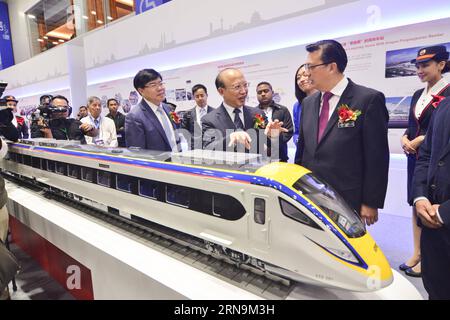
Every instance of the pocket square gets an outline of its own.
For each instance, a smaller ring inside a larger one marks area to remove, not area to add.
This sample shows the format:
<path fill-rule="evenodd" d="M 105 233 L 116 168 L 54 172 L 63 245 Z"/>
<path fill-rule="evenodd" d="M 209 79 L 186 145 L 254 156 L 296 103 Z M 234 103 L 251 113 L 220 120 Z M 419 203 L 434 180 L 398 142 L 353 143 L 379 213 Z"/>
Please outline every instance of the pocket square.
<path fill-rule="evenodd" d="M 338 123 L 338 128 L 348 128 L 355 127 L 355 122 L 353 121 L 349 121 L 351 122 Z"/>

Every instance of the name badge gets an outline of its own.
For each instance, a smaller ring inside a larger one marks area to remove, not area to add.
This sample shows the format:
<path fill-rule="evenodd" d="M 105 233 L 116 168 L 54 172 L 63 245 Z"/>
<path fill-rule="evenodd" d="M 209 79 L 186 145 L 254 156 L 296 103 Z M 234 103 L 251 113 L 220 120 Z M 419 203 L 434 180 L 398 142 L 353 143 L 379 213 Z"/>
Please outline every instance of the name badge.
<path fill-rule="evenodd" d="M 353 121 L 349 121 L 351 122 L 338 123 L 338 128 L 348 128 L 355 127 L 355 122 Z"/>

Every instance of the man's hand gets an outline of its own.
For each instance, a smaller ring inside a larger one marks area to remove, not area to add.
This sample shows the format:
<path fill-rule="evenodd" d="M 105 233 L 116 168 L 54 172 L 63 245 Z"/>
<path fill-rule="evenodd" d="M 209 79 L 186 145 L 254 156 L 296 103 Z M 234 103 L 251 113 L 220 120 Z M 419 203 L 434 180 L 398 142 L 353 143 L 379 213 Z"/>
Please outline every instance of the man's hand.
<path fill-rule="evenodd" d="M 425 138 L 425 136 L 421 135 L 410 141 L 410 147 L 414 149 L 417 152 L 420 146 L 423 142 Z"/>
<path fill-rule="evenodd" d="M 251 138 L 247 132 L 243 131 L 237 131 L 239 132 L 235 132 L 231 133 L 229 147 L 239 144 L 244 144 L 246 149 L 248 149 L 248 151 L 251 147 Z"/>
<path fill-rule="evenodd" d="M 43 134 L 45 139 L 46 138 L 53 138 L 53 136 L 50 128 L 48 127 L 42 127 L 41 126 L 40 130 Z"/>
<path fill-rule="evenodd" d="M 84 134 L 91 137 L 96 137 L 98 133 L 98 130 L 92 125 L 88 123 L 82 123 L 80 127 L 80 129 L 83 133 Z"/>
<path fill-rule="evenodd" d="M 370 207 L 364 204 L 362 204 L 361 207 L 361 218 L 364 223 L 369 226 L 370 225 L 371 225 L 378 221 L 378 209 Z"/>
<path fill-rule="evenodd" d="M 426 227 L 436 229 L 441 227 L 442 225 L 438 220 L 436 212 L 439 205 L 432 205 L 428 199 L 420 199 L 422 200 L 418 200 L 415 204 L 416 211 L 418 216 Z"/>
<path fill-rule="evenodd" d="M 288 129 L 282 127 L 284 123 L 279 121 L 278 119 L 277 119 L 273 121 L 269 121 L 269 122 L 264 131 L 266 136 L 271 137 L 277 137 L 281 134 L 279 133 L 285 133 L 289 131 Z"/>

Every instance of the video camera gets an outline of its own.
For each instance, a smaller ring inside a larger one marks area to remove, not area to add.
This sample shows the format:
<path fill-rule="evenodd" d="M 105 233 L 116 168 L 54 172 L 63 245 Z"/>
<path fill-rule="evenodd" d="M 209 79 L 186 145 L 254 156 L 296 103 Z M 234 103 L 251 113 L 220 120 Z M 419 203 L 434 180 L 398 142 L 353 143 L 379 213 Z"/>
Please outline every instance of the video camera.
<path fill-rule="evenodd" d="M 53 117 L 54 114 L 61 113 L 68 111 L 70 107 L 56 107 L 51 104 L 51 99 L 52 101 L 53 96 L 49 95 L 44 95 L 40 97 L 40 104 L 38 108 L 34 112 L 30 114 L 30 119 L 32 123 L 36 123 L 39 127 L 45 128 L 49 127 L 49 122 Z"/>

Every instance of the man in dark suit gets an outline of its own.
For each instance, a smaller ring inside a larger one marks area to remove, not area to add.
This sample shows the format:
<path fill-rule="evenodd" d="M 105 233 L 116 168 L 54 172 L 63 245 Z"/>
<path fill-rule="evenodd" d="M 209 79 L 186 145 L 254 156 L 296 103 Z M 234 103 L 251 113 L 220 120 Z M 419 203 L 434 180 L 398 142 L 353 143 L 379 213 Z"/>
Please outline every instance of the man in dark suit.
<path fill-rule="evenodd" d="M 188 141 L 190 140 L 190 149 L 202 149 L 202 118 L 208 113 L 215 109 L 207 104 L 208 95 L 207 93 L 207 89 L 203 84 L 198 84 L 192 87 L 192 94 L 196 103 L 195 107 L 187 111 L 183 114 L 183 118 L 181 128 L 187 130 L 190 134 Z"/>
<path fill-rule="evenodd" d="M 164 151 L 179 151 L 179 137 L 176 131 L 177 122 L 175 124 L 176 119 L 172 116 L 170 107 L 163 103 L 165 96 L 165 89 L 162 77 L 158 72 L 152 69 L 143 69 L 137 73 L 134 79 L 134 87 L 142 97 L 140 103 L 133 108 L 126 116 L 125 123 L 125 137 L 127 147 L 138 147 L 145 149 Z"/>
<path fill-rule="evenodd" d="M 279 133 L 288 131 L 282 127 L 283 123 L 278 121 L 270 122 L 266 126 L 261 109 L 245 106 L 245 102 L 247 97 L 249 84 L 240 70 L 229 68 L 221 71 L 216 78 L 215 84 L 219 93 L 223 98 L 223 102 L 220 107 L 204 116 L 202 120 L 203 142 L 204 148 L 227 151 L 245 151 L 245 149 L 255 153 L 263 153 L 262 147 L 258 147 L 258 141 L 259 129 L 265 129 L 264 134 L 278 138 Z"/>
<path fill-rule="evenodd" d="M 288 155 L 288 149 L 287 142 L 292 138 L 293 132 L 293 125 L 292 118 L 289 111 L 287 107 L 281 105 L 274 102 L 273 97 L 274 92 L 271 84 L 267 82 L 260 82 L 256 88 L 257 98 L 259 103 L 258 108 L 264 112 L 266 116 L 269 120 L 273 121 L 277 120 L 284 123 L 284 127 L 289 131 L 283 133 L 279 135 L 279 142 L 278 140 L 279 150 L 278 156 L 281 162 L 287 162 L 289 158 Z"/>
<path fill-rule="evenodd" d="M 378 220 L 378 209 L 383 207 L 387 188 L 389 159 L 389 153 L 387 133 L 389 116 L 385 103 L 385 98 L 382 93 L 356 84 L 345 77 L 343 73 L 347 64 L 347 55 L 341 44 L 333 40 L 324 40 L 307 46 L 308 55 L 305 68 L 312 85 L 320 91 L 304 99 L 303 103 L 300 134 L 300 138 L 298 142 L 295 163 L 305 166 L 322 179 L 329 183 L 360 215 L 363 221 L 369 226 Z"/>
<path fill-rule="evenodd" d="M 415 207 L 422 224 L 421 243 L 421 255 L 422 279 L 430 299 L 450 299 L 450 125 L 450 97 L 443 100 L 433 113 L 424 142 L 419 150 L 419 156 L 417 161 L 413 178 L 413 190 L 412 194 Z"/>

